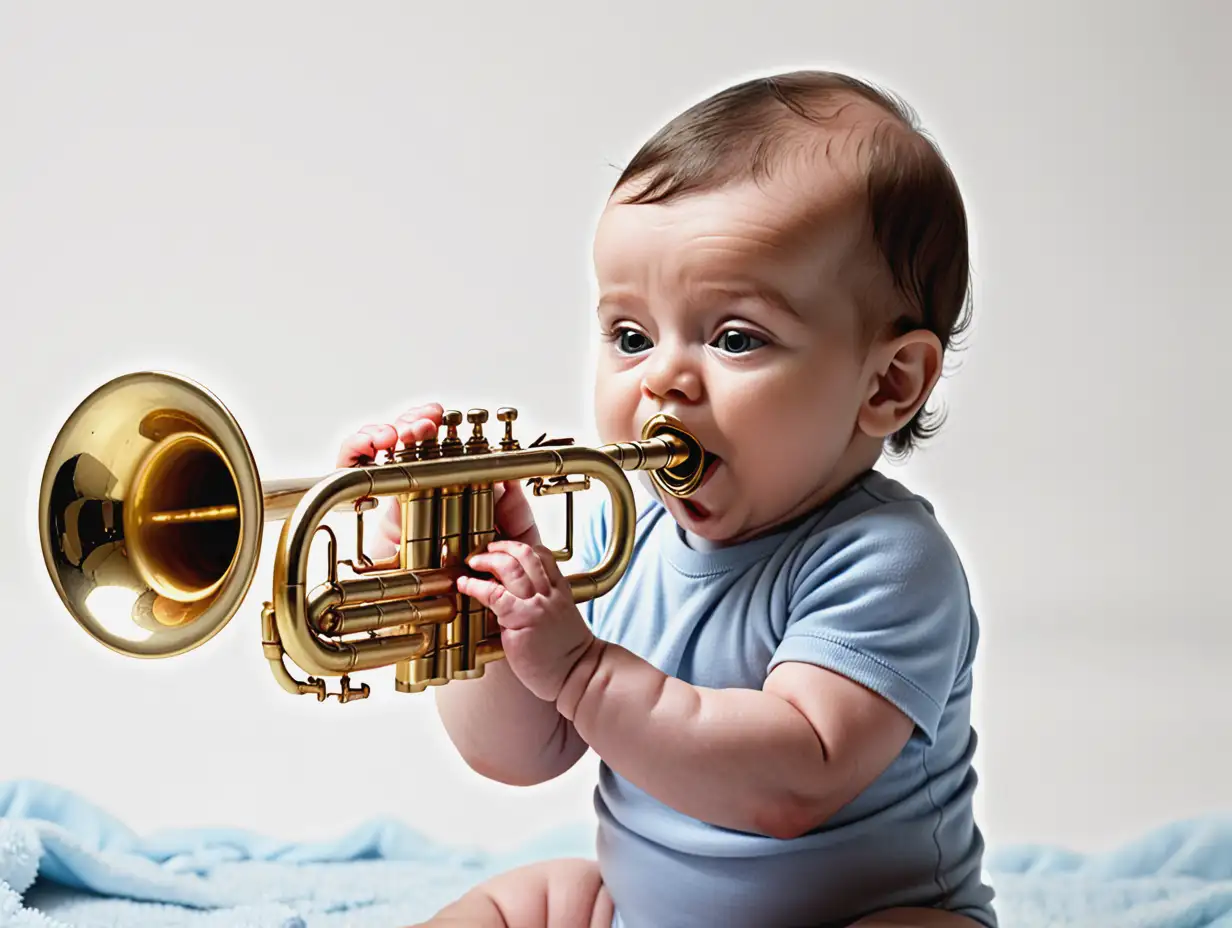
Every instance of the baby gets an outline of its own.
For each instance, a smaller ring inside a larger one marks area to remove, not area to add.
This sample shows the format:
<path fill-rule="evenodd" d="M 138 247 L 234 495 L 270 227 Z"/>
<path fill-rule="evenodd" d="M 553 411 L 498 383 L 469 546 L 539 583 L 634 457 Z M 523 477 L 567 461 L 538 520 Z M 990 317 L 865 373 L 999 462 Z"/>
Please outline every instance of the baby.
<path fill-rule="evenodd" d="M 579 608 L 540 538 L 525 494 L 510 482 L 496 505 L 501 539 L 468 559 L 479 576 L 459 580 L 459 590 L 494 610 L 507 659 L 489 664 L 481 680 L 453 682 L 435 691 L 442 724 L 470 767 L 507 784 L 532 785 L 559 776 L 592 748 L 600 758 L 597 859 L 542 862 L 495 877 L 440 911 L 425 926 L 699 928 L 862 926 L 996 926 L 991 889 L 981 881 L 983 838 L 973 819 L 972 667 L 979 633 L 962 564 L 928 502 L 873 469 L 883 453 L 906 454 L 938 427 L 927 404 L 953 339 L 968 324 L 968 240 L 963 200 L 946 164 L 903 105 L 849 76 L 807 71 L 740 83 L 690 108 L 649 139 L 618 180 L 599 223 L 594 249 L 602 346 L 595 387 L 596 420 L 604 442 L 637 439 L 643 422 L 658 411 L 676 415 L 717 458 L 692 499 L 654 498 L 639 509 L 633 562 L 613 592 Z M 427 404 L 386 425 L 366 426 L 343 444 L 338 464 L 349 466 L 403 442 L 437 433 L 443 409 Z M 608 539 L 610 512 L 606 499 L 585 535 L 582 566 L 598 564 Z M 399 537 L 396 506 L 382 522 L 386 543 Z"/>

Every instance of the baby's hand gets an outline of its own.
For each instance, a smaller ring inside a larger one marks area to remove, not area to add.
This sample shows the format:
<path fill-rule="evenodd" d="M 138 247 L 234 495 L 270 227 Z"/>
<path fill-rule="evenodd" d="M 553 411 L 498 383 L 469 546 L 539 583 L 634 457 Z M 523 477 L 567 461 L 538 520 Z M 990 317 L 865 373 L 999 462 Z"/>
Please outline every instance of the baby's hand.
<path fill-rule="evenodd" d="M 442 405 L 433 403 L 411 408 L 400 416 L 391 424 L 367 424 L 342 442 L 335 466 L 343 468 L 370 463 L 377 457 L 378 452 L 393 449 L 399 441 L 407 442 L 419 441 L 437 434 L 441 426 L 444 411 Z"/>
<path fill-rule="evenodd" d="M 570 589 L 551 552 L 541 545 L 512 541 L 494 541 L 485 552 L 472 555 L 467 560 L 472 569 L 494 575 L 492 580 L 468 576 L 459 577 L 458 589 L 493 611 L 502 629 L 502 648 L 513 672 L 534 695 L 549 702 L 555 702 L 571 670 L 596 640 L 574 602 Z"/>

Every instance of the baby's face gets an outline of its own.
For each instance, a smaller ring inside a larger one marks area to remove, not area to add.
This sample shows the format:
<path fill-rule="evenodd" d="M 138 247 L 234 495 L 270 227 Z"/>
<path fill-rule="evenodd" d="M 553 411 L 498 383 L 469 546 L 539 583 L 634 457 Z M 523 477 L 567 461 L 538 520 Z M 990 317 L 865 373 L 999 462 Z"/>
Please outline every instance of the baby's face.
<path fill-rule="evenodd" d="M 643 421 L 661 411 L 677 416 L 719 460 L 691 501 L 663 499 L 672 516 L 689 531 L 715 541 L 731 542 L 751 537 L 816 506 L 878 458 L 881 440 L 863 434 L 857 418 L 872 388 L 857 300 L 873 279 L 871 247 L 863 233 L 859 178 L 834 175 L 828 182 L 804 185 L 790 175 L 678 199 L 665 205 L 622 205 L 613 200 L 600 219 L 594 250 L 599 297 L 598 317 L 602 338 L 595 389 L 597 424 L 604 442 L 638 439 Z"/>

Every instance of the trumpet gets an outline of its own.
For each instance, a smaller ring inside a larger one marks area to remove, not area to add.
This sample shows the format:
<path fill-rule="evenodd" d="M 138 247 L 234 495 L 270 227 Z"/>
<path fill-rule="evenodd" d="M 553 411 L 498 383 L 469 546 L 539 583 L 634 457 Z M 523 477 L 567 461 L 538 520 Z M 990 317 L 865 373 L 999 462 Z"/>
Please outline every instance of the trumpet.
<path fill-rule="evenodd" d="M 456 590 L 468 556 L 496 538 L 494 487 L 498 482 L 526 479 L 536 497 L 564 495 L 565 545 L 552 553 L 559 562 L 573 557 L 574 494 L 601 482 L 611 497 L 611 532 L 601 563 L 566 578 L 576 603 L 602 596 L 618 583 L 631 559 L 636 511 L 627 471 L 647 471 L 657 490 L 684 499 L 699 487 L 710 456 L 675 417 L 659 414 L 644 423 L 640 440 L 589 447 L 541 436 L 524 449 L 512 432 L 518 411 L 504 406 L 496 411 L 505 431 L 495 448 L 483 433 L 489 411 L 471 408 L 466 415 L 472 434 L 463 440 L 461 411 L 444 412 L 444 434 L 396 447 L 381 460 L 340 469 L 321 477 L 261 481 L 250 444 L 230 411 L 205 387 L 176 373 L 141 371 L 114 378 L 86 397 L 63 424 L 47 457 L 39 498 L 40 541 L 47 570 L 62 603 L 87 634 L 113 651 L 136 658 L 165 658 L 188 652 L 216 636 L 240 608 L 256 575 L 265 522 L 283 522 L 272 565 L 272 597 L 261 610 L 261 644 L 274 678 L 289 693 L 348 702 L 369 696 L 369 684 L 352 685 L 350 675 L 393 664 L 395 691 L 412 693 L 455 680 L 481 678 L 486 663 L 503 658 L 499 626 L 490 610 Z M 394 555 L 376 561 L 364 553 L 364 515 L 379 506 L 381 497 L 392 497 L 401 511 L 401 540 Z M 324 520 L 337 511 L 355 514 L 355 557 L 340 561 L 336 533 Z M 326 578 L 310 588 L 308 570 L 312 544 L 322 534 L 326 541 Z M 327 690 L 328 677 L 340 678 L 339 689 Z M 286 664 L 287 659 L 307 677 L 300 680 Z M 354 576 L 339 577 L 342 565 Z"/>

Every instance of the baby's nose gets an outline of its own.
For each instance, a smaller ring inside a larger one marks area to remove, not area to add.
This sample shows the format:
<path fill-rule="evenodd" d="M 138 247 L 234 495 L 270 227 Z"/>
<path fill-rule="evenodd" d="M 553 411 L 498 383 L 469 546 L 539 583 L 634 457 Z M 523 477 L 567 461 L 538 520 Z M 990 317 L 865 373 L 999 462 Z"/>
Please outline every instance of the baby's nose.
<path fill-rule="evenodd" d="M 659 399 L 676 398 L 695 403 L 701 397 L 702 389 L 701 377 L 693 366 L 685 362 L 669 360 L 652 365 L 643 379 L 643 389 L 649 396 Z"/>

